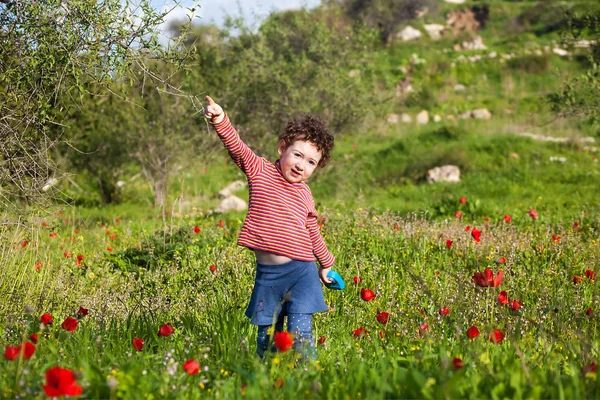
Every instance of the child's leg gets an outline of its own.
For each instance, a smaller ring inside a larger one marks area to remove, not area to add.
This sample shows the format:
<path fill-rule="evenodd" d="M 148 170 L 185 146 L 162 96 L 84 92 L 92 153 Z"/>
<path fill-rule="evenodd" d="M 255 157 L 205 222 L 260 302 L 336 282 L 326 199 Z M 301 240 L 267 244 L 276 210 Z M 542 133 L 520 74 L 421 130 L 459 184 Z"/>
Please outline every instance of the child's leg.
<path fill-rule="evenodd" d="M 258 325 L 257 344 L 257 353 L 261 359 L 264 355 L 264 353 L 268 347 L 270 336 L 268 332 L 272 325 Z M 283 332 L 284 316 L 282 312 L 279 315 L 275 325 L 275 332 Z"/>
<path fill-rule="evenodd" d="M 290 313 L 288 316 L 288 331 L 295 335 L 293 348 L 300 352 L 303 356 L 303 358 L 309 358 L 316 359 L 316 352 L 312 330 L 312 314 L 300 314 Z"/>

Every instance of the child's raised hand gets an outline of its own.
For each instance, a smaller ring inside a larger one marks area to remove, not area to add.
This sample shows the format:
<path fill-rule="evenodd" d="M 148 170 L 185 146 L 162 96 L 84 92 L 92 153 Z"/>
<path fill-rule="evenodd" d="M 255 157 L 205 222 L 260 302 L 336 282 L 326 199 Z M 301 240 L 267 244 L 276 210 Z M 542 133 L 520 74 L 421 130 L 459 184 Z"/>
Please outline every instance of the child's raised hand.
<path fill-rule="evenodd" d="M 208 105 L 204 109 L 204 115 L 211 123 L 216 124 L 222 121 L 224 117 L 224 113 L 222 107 L 217 104 L 210 96 L 205 96 L 206 100 L 208 101 Z"/>

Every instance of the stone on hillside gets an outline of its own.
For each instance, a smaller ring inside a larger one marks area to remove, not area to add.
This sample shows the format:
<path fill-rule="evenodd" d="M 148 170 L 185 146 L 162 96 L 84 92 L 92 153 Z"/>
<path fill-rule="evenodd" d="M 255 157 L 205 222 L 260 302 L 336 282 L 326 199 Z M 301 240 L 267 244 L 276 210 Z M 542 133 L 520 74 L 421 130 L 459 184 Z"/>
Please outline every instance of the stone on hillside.
<path fill-rule="evenodd" d="M 489 53 L 488 56 L 490 58 L 495 58 L 497 57 L 497 53 L 494 51 L 493 51 Z"/>
<path fill-rule="evenodd" d="M 427 183 L 442 182 L 460 182 L 460 170 L 458 166 L 450 165 L 443 165 L 445 166 L 437 167 L 431 169 L 427 172 L 426 179 Z"/>
<path fill-rule="evenodd" d="M 218 207 L 213 211 L 223 213 L 233 211 L 242 211 L 247 209 L 247 205 L 245 201 L 233 195 L 231 195 L 222 200 Z"/>
<path fill-rule="evenodd" d="M 491 115 L 490 111 L 485 108 L 483 109 L 477 109 L 472 111 L 471 114 L 472 118 L 479 119 L 486 119 L 484 120 L 490 119 L 492 115 Z"/>
<path fill-rule="evenodd" d="M 410 26 L 407 26 L 401 31 L 397 34 L 397 37 L 401 39 L 401 40 L 405 42 L 417 39 L 421 37 L 422 33 L 418 30 Z"/>
<path fill-rule="evenodd" d="M 348 74 L 349 77 L 352 78 L 359 76 L 361 72 L 359 69 L 353 69 L 349 71 Z"/>
<path fill-rule="evenodd" d="M 442 31 L 446 28 L 443 25 L 439 24 L 424 24 L 424 28 L 432 40 L 437 40 L 441 38 Z"/>
<path fill-rule="evenodd" d="M 466 90 L 466 86 L 462 84 L 456 84 L 454 87 L 454 91 L 464 91 Z"/>
<path fill-rule="evenodd" d="M 387 122 L 390 124 L 398 124 L 400 120 L 400 116 L 398 114 L 392 113 L 393 114 L 389 114 L 387 118 Z"/>
<path fill-rule="evenodd" d="M 475 36 L 471 42 L 466 41 L 462 43 L 462 48 L 466 50 L 486 50 L 487 48 L 488 47 L 483 44 L 483 40 L 481 36 Z"/>
<path fill-rule="evenodd" d="M 434 122 L 439 122 L 443 119 L 437 114 L 435 114 L 433 118 Z"/>
<path fill-rule="evenodd" d="M 412 117 L 408 114 L 405 113 L 401 114 L 401 122 L 406 123 L 411 123 L 412 121 Z"/>
<path fill-rule="evenodd" d="M 559 48 L 555 48 L 551 51 L 556 54 L 560 56 L 567 56 L 569 54 L 566 50 Z"/>
<path fill-rule="evenodd" d="M 464 112 L 463 113 L 458 115 L 458 118 L 461 119 L 467 119 L 471 118 L 471 112 L 472 111 L 468 110 Z"/>
<path fill-rule="evenodd" d="M 542 56 L 543 54 L 542 50 L 538 49 L 536 49 L 535 51 L 534 49 L 534 54 L 537 56 Z"/>
<path fill-rule="evenodd" d="M 582 39 L 584 40 L 580 40 L 573 42 L 573 46 L 577 48 L 588 48 L 592 45 L 596 44 L 596 41 L 592 40 L 588 40 Z"/>
<path fill-rule="evenodd" d="M 238 191 L 246 187 L 246 183 L 240 180 L 238 180 L 231 183 L 224 188 L 219 191 L 218 193 L 220 197 L 225 198 Z"/>
<path fill-rule="evenodd" d="M 509 156 L 510 158 L 519 159 L 520 157 L 518 153 L 513 152 L 509 154 Z"/>
<path fill-rule="evenodd" d="M 416 123 L 419 125 L 426 125 L 429 121 L 429 115 L 427 111 L 425 110 L 423 110 L 417 114 L 416 119 Z"/>
<path fill-rule="evenodd" d="M 446 23 L 449 28 L 452 29 L 455 35 L 459 34 L 463 32 L 475 32 L 479 30 L 481 26 L 473 10 L 469 8 L 464 8 L 466 9 L 456 10 L 449 12 L 447 18 Z"/>
<path fill-rule="evenodd" d="M 126 185 L 126 182 L 121 180 L 120 180 L 118 181 L 117 181 L 116 185 L 119 189 L 120 188 Z"/>
<path fill-rule="evenodd" d="M 551 156 L 549 159 L 549 161 L 553 162 L 557 162 L 564 163 L 568 160 L 564 157 L 559 157 Z"/>
<path fill-rule="evenodd" d="M 461 4 L 465 3 L 466 0 L 445 0 L 445 2 L 455 4 Z"/>
<path fill-rule="evenodd" d="M 396 88 L 396 95 L 397 97 L 401 97 L 409 93 L 413 92 L 413 88 L 411 82 L 411 80 L 409 76 L 407 76 L 397 83 Z"/>

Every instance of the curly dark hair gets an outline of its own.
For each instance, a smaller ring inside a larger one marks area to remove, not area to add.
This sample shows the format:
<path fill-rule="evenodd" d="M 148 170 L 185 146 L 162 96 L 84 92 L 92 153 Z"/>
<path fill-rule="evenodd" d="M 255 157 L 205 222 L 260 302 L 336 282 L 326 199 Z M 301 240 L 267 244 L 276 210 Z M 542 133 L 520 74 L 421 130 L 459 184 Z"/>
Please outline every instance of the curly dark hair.
<path fill-rule="evenodd" d="M 318 117 L 311 115 L 303 115 L 288 122 L 283 131 L 279 136 L 279 141 L 283 142 L 284 150 L 288 148 L 294 141 L 301 140 L 313 143 L 317 148 L 321 152 L 322 156 L 318 164 L 319 167 L 324 167 L 330 161 L 332 152 L 334 145 L 334 137 L 329 132 L 324 123 Z"/>

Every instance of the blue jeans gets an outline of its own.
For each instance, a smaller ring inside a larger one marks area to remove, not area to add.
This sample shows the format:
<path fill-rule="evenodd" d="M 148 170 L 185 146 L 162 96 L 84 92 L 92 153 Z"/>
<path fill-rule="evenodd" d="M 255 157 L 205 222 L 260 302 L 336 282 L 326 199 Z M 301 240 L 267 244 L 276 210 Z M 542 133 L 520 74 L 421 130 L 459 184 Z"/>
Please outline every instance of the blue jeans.
<path fill-rule="evenodd" d="M 312 330 L 312 314 L 308 314 L 288 313 L 288 332 L 294 335 L 294 341 L 293 348 L 301 354 L 303 359 L 311 358 L 316 360 L 316 352 Z M 272 325 L 259 325 L 257 339 L 257 354 L 262 358 L 269 345 L 270 337 L 267 332 Z M 275 332 L 283 332 L 284 314 L 280 313 L 275 325 Z M 276 351 L 274 344 L 270 351 Z"/>

